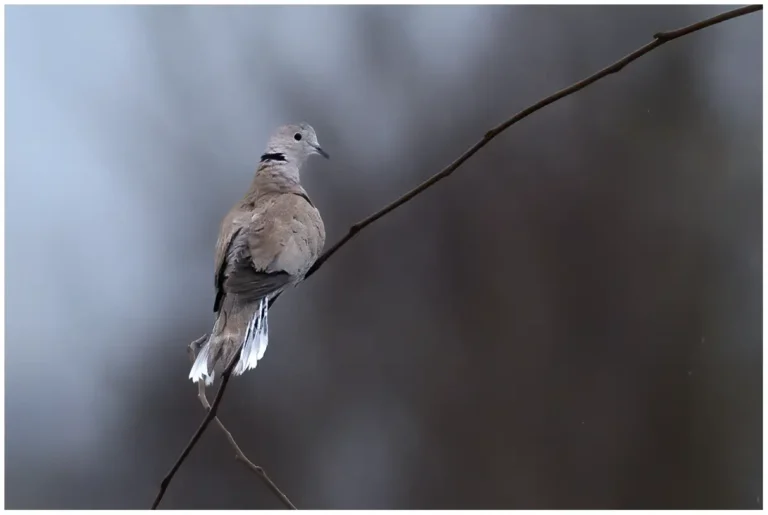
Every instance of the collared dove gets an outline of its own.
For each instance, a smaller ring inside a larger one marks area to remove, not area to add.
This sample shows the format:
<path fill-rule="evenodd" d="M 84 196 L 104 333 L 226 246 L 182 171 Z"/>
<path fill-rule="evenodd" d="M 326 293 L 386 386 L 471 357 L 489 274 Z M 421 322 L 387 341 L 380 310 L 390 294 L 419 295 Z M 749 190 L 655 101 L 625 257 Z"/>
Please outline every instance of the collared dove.
<path fill-rule="evenodd" d="M 281 126 L 270 139 L 248 192 L 229 212 L 223 220 L 216 247 L 214 312 L 217 316 L 211 335 L 201 349 L 191 369 L 189 378 L 196 382 L 205 377 L 206 386 L 214 381 L 214 369 L 222 370 L 239 348 L 243 346 L 240 358 L 233 371 L 237 376 L 255 367 L 264 354 L 268 343 L 268 328 L 267 319 L 269 300 L 286 288 L 299 282 L 318 257 L 324 245 L 325 233 L 323 221 L 300 182 L 300 168 L 309 156 L 316 153 L 328 158 L 328 154 L 319 146 L 314 129 L 306 123 Z"/>

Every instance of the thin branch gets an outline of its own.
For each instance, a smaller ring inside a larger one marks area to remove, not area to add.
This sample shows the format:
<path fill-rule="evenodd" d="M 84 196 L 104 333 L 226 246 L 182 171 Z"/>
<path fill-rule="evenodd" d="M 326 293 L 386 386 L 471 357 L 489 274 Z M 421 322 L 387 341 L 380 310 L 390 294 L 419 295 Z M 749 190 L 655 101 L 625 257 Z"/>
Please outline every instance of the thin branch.
<path fill-rule="evenodd" d="M 441 171 L 379 211 L 351 226 L 348 232 L 343 238 L 322 254 L 306 274 L 305 279 L 313 274 L 334 254 L 364 228 L 370 225 L 390 212 L 406 203 L 436 183 L 450 175 L 472 156 L 509 127 L 550 104 L 574 93 L 611 74 L 616 73 L 635 60 L 668 42 L 719 23 L 764 9 L 762 5 L 753 5 L 736 9 L 685 27 L 672 31 L 656 33 L 653 41 L 647 44 L 611 65 L 588 77 L 543 99 L 518 113 L 511 118 L 487 132 L 483 138 L 452 163 Z"/>
<path fill-rule="evenodd" d="M 251 462 L 237 444 L 232 435 L 226 428 L 217 416 L 213 418 L 226 437 L 236 454 L 235 458 L 246 466 L 252 471 L 257 474 L 288 509 L 296 510 L 297 509 L 289 499 L 268 476 L 262 467 L 258 466 Z M 205 393 L 205 385 L 203 381 L 198 381 L 198 398 L 205 409 L 209 411 L 211 408 Z M 191 363 L 194 364 L 197 346 L 207 338 L 207 334 L 189 344 L 188 351 Z"/>
<path fill-rule="evenodd" d="M 313 274 L 334 254 L 364 228 L 406 203 L 452 173 L 477 152 L 509 127 L 541 109 L 594 83 L 607 76 L 620 71 L 628 64 L 668 42 L 731 19 L 762 10 L 763 5 L 753 5 L 735 9 L 679 29 L 654 34 L 652 41 L 609 66 L 582 80 L 543 99 L 518 113 L 506 121 L 486 132 L 483 138 L 447 167 L 387 206 L 350 227 L 347 234 L 339 241 L 321 255 L 305 276 L 306 279 Z M 238 349 L 223 374 L 222 383 L 207 415 L 193 437 L 161 484 L 161 488 L 152 507 L 156 508 L 174 475 L 207 426 L 214 417 L 231 372 L 240 354 Z M 276 300 L 277 296 L 271 300 L 270 305 Z"/>
<path fill-rule="evenodd" d="M 204 419 L 173 466 L 161 482 L 160 489 L 154 501 L 151 509 L 156 509 L 165 493 L 169 484 L 182 464 L 204 432 L 208 425 L 215 416 L 218 409 L 226 387 L 230 378 L 231 372 L 240 356 L 240 350 L 233 355 L 222 375 L 222 381 L 213 402 Z"/>

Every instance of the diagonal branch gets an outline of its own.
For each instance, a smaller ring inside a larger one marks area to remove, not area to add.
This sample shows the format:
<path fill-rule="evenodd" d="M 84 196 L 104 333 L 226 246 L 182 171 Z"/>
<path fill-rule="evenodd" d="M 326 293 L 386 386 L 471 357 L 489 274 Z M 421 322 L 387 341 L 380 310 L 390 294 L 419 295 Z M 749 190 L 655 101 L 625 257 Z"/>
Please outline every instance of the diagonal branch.
<path fill-rule="evenodd" d="M 231 372 L 240 356 L 240 350 L 233 355 L 222 375 L 222 381 L 213 402 L 206 416 L 170 470 L 161 482 L 160 489 L 152 505 L 151 509 L 156 509 L 165 493 L 169 484 L 182 464 L 204 432 L 211 420 L 215 417 L 228 382 L 230 378 Z"/>
<path fill-rule="evenodd" d="M 541 109 L 592 84 L 609 75 L 620 71 L 628 64 L 668 42 L 719 23 L 764 9 L 762 5 L 753 5 L 732 10 L 694 24 L 672 31 L 657 33 L 653 36 L 654 40 L 616 62 L 594 74 L 537 102 L 486 133 L 483 138 L 448 166 L 390 204 L 350 227 L 348 233 L 339 241 L 323 253 L 309 270 L 305 278 L 313 274 L 334 254 L 364 228 L 406 203 L 436 183 L 450 175 L 477 152 L 509 127 Z"/>
<path fill-rule="evenodd" d="M 305 276 L 305 279 L 313 274 L 334 254 L 364 228 L 411 200 L 441 180 L 449 176 L 472 156 L 512 125 L 547 106 L 588 86 L 609 75 L 619 72 L 627 65 L 666 43 L 725 21 L 762 10 L 763 5 L 752 5 L 735 9 L 679 29 L 654 34 L 652 41 L 605 68 L 590 76 L 537 102 L 485 133 L 484 137 L 444 169 L 382 209 L 353 225 L 344 237 L 321 255 Z M 162 498 L 167 487 L 180 466 L 210 422 L 214 418 L 228 381 L 231 372 L 240 355 L 239 349 L 223 372 L 223 379 L 212 405 L 201 425 L 161 484 L 160 490 L 152 507 L 156 508 Z M 277 299 L 277 295 L 270 302 L 270 306 Z"/>
<path fill-rule="evenodd" d="M 297 509 L 288 498 L 269 477 L 262 467 L 258 466 L 251 462 L 239 447 L 232 435 L 226 428 L 217 416 L 213 418 L 226 437 L 236 454 L 235 458 L 244 464 L 252 471 L 257 474 L 288 509 L 296 510 Z M 198 397 L 205 410 L 210 411 L 211 407 L 205 393 L 205 385 L 203 381 L 198 381 Z M 208 336 L 204 335 L 188 345 L 188 352 L 193 365 L 196 357 L 196 349 Z"/>

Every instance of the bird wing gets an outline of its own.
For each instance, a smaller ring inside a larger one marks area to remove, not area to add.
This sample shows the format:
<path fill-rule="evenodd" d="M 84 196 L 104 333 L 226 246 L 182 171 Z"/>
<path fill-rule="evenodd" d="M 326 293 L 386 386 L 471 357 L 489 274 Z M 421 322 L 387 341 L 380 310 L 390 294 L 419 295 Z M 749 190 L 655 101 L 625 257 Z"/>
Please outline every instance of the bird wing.
<path fill-rule="evenodd" d="M 246 302 L 255 301 L 282 288 L 303 273 L 316 256 L 309 252 L 306 243 L 308 230 L 305 211 L 316 209 L 301 195 L 289 193 L 262 198 L 252 211 L 225 218 L 217 248 L 216 298 L 213 311 L 218 312 L 225 294 L 236 294 Z"/>
<path fill-rule="evenodd" d="M 257 270 L 269 272 L 285 272 L 294 277 L 300 277 L 311 257 L 307 251 L 306 241 L 311 230 L 307 221 L 307 212 L 316 210 L 306 199 L 306 195 L 292 192 L 274 196 L 272 202 L 266 207 L 263 213 L 256 212 L 248 233 L 248 245 L 253 266 Z"/>
<path fill-rule="evenodd" d="M 221 225 L 217 241 L 215 253 L 215 268 L 214 283 L 216 294 L 213 312 L 218 314 L 224 294 L 223 287 L 227 272 L 228 258 L 234 243 L 242 230 L 242 225 L 238 221 L 238 217 L 242 217 L 243 213 L 238 208 L 233 208 L 224 218 Z"/>

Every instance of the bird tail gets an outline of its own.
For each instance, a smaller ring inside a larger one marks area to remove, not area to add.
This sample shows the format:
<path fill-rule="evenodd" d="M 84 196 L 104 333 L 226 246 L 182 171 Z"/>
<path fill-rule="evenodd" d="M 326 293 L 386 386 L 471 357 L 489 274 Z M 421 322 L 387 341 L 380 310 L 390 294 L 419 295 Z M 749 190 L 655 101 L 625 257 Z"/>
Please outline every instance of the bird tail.
<path fill-rule="evenodd" d="M 214 370 L 222 371 L 234 354 L 242 347 L 240 357 L 233 371 L 234 375 L 241 375 L 246 371 L 254 368 L 265 353 L 268 343 L 268 324 L 267 320 L 269 301 L 268 296 L 252 303 L 239 303 L 229 295 L 224 301 L 209 339 L 202 347 L 191 369 L 189 377 L 195 383 L 204 378 L 206 386 L 212 384 L 215 376 Z"/>

